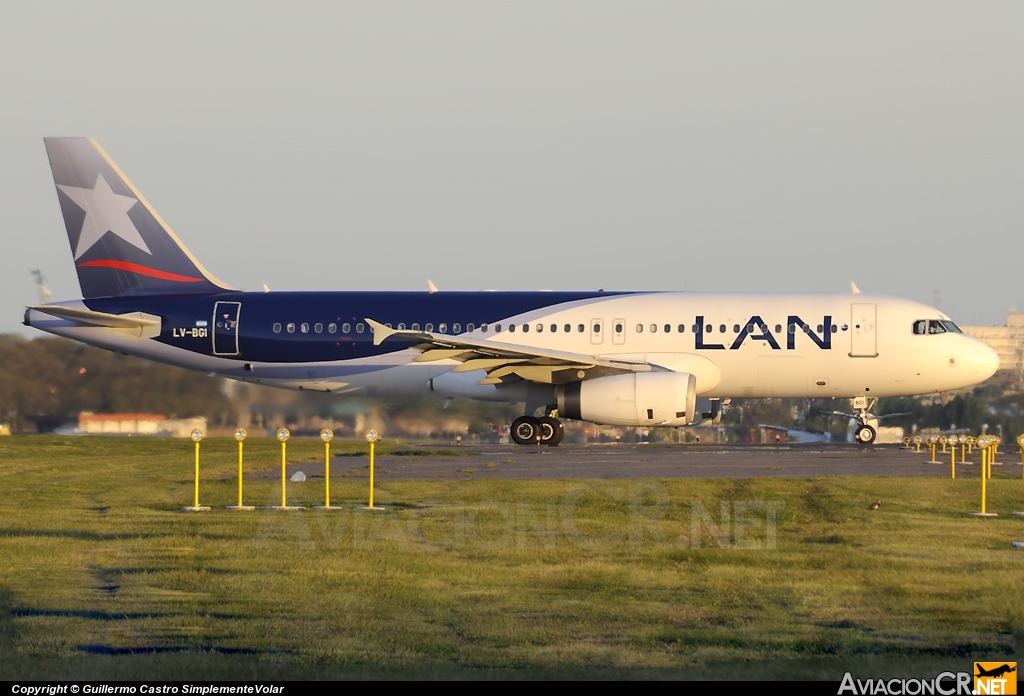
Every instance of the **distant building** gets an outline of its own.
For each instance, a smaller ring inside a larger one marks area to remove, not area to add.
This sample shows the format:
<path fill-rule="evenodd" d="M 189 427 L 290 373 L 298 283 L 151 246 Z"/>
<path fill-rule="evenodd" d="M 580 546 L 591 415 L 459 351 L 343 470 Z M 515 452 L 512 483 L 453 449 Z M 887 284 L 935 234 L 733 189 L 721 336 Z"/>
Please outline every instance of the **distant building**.
<path fill-rule="evenodd" d="M 77 432 L 81 434 L 137 435 L 160 435 L 176 437 L 188 437 L 192 430 L 198 429 L 205 434 L 207 430 L 206 418 L 170 419 L 163 415 L 139 413 L 107 414 L 97 414 L 90 412 L 83 412 L 79 415 Z"/>
<path fill-rule="evenodd" d="M 984 342 L 995 350 L 999 357 L 999 369 L 1016 371 L 1018 375 L 1024 372 L 1024 314 L 1011 310 L 1008 314 L 1006 326 L 979 327 L 967 326 L 961 327 L 964 332 Z"/>

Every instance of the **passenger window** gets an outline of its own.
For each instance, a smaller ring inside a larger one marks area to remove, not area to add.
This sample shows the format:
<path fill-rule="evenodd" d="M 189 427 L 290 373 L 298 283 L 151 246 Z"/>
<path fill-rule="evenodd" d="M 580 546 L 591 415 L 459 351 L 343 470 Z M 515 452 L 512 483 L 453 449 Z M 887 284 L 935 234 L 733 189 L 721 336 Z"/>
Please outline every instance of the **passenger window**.
<path fill-rule="evenodd" d="M 819 324 L 818 326 L 817 324 L 817 333 L 819 333 L 819 334 L 823 332 L 823 325 Z"/>
<path fill-rule="evenodd" d="M 700 333 L 700 325 L 696 324 L 694 324 L 693 326 L 692 324 L 692 329 L 693 333 Z"/>
<path fill-rule="evenodd" d="M 780 324 L 776 324 L 775 326 L 775 330 L 774 330 L 776 334 L 781 333 L 782 333 L 782 327 Z"/>
<path fill-rule="evenodd" d="M 720 333 L 726 333 L 726 324 L 725 326 L 724 324 L 719 326 Z"/>
<path fill-rule="evenodd" d="M 796 332 L 796 324 L 791 322 L 788 326 L 788 330 L 790 334 L 795 334 Z"/>
<path fill-rule="evenodd" d="M 428 333 L 433 332 L 433 324 L 431 323 L 426 323 L 424 327 L 424 331 Z"/>
<path fill-rule="evenodd" d="M 471 323 L 467 324 L 466 328 L 467 332 L 473 332 L 475 329 L 475 325 Z"/>
<path fill-rule="evenodd" d="M 677 328 L 677 329 L 679 333 L 684 333 L 686 328 L 684 324 L 679 324 Z"/>
<path fill-rule="evenodd" d="M 553 333 L 557 332 L 557 324 L 551 324 L 550 327 L 551 332 Z"/>
<path fill-rule="evenodd" d="M 748 333 L 752 333 L 755 329 L 755 326 L 752 324 L 748 324 L 746 328 Z"/>
<path fill-rule="evenodd" d="M 322 323 L 316 323 L 314 326 L 314 332 L 318 334 L 322 333 L 324 328 Z"/>
<path fill-rule="evenodd" d="M 402 331 L 406 329 L 406 325 L 403 323 L 399 323 L 397 329 L 397 330 Z"/>
<path fill-rule="evenodd" d="M 488 330 L 488 324 L 484 323 L 480 327 L 481 332 L 486 333 Z"/>
<path fill-rule="evenodd" d="M 571 325 L 569 324 L 565 324 L 563 328 L 566 333 L 570 333 L 571 331 Z"/>
<path fill-rule="evenodd" d="M 420 331 L 420 324 L 418 323 L 412 323 L 410 327 L 412 331 Z M 346 332 L 347 334 L 347 329 Z"/>
<path fill-rule="evenodd" d="M 499 322 L 499 324 L 495 325 L 495 331 L 500 333 L 502 330 L 502 326 Z"/>
<path fill-rule="evenodd" d="M 347 334 L 351 333 L 351 324 L 346 322 L 342 326 L 342 333 Z"/>
<path fill-rule="evenodd" d="M 738 334 L 740 331 L 740 327 L 738 324 L 734 324 L 733 329 L 734 333 Z"/>
<path fill-rule="evenodd" d="M 597 322 L 595 322 L 593 326 L 593 332 L 598 335 L 601 331 L 601 324 Z"/>
<path fill-rule="evenodd" d="M 515 324 L 510 324 L 508 328 L 509 332 L 515 332 L 516 326 Z M 499 326 L 499 331 L 500 329 L 500 324 Z"/>
<path fill-rule="evenodd" d="M 838 330 L 838 326 L 833 324 L 832 324 L 830 328 L 831 333 L 835 334 Z"/>
<path fill-rule="evenodd" d="M 365 327 L 363 323 L 357 323 L 355 328 L 357 333 L 361 334 L 365 331 Z"/>
<path fill-rule="evenodd" d="M 441 323 L 440 325 L 439 323 L 438 329 L 439 333 L 443 334 L 447 333 L 447 326 L 445 323 Z"/>
<path fill-rule="evenodd" d="M 578 327 L 578 332 L 582 333 L 583 332 L 585 331 L 585 325 L 583 324 L 579 324 Z"/>
<path fill-rule="evenodd" d="M 623 326 L 621 323 L 617 323 L 614 328 L 615 332 L 615 333 L 619 333 L 621 334 L 623 330 Z"/>
<path fill-rule="evenodd" d="M 638 324 L 636 327 L 636 332 L 639 333 L 643 333 L 644 328 L 642 324 Z"/>
<path fill-rule="evenodd" d="M 456 323 L 452 325 L 452 330 L 454 334 L 458 334 L 461 333 L 461 324 L 457 323 Z"/>
<path fill-rule="evenodd" d="M 671 331 L 671 326 L 670 324 L 666 324 L 665 323 L 664 328 L 665 333 L 670 333 Z"/>
<path fill-rule="evenodd" d="M 302 333 L 308 333 L 310 328 L 309 324 L 307 323 L 302 323 L 300 327 L 301 334 Z"/>
<path fill-rule="evenodd" d="M 656 333 L 658 328 L 656 324 L 652 324 L 650 327 L 651 334 L 652 333 Z"/>
<path fill-rule="evenodd" d="M 286 327 L 287 332 L 290 334 L 295 332 L 296 325 L 293 323 L 288 323 Z"/>
<path fill-rule="evenodd" d="M 543 332 L 543 324 L 538 323 L 536 326 L 536 330 L 538 333 Z"/>
<path fill-rule="evenodd" d="M 708 324 L 705 328 L 706 329 L 706 333 L 713 333 L 713 325 Z"/>
<path fill-rule="evenodd" d="M 336 333 L 337 329 L 337 325 L 334 323 L 330 323 L 328 326 L 328 331 L 331 335 L 332 334 Z"/>
<path fill-rule="evenodd" d="M 529 332 L 530 328 L 529 324 L 525 322 L 522 326 L 522 331 L 525 333 Z"/>
<path fill-rule="evenodd" d="M 282 325 L 279 323 L 274 323 L 272 329 L 274 334 L 275 333 L 280 333 L 282 329 Z"/>
<path fill-rule="evenodd" d="M 392 324 L 390 323 L 385 323 L 385 327 L 389 329 L 393 328 L 392 327 Z"/>

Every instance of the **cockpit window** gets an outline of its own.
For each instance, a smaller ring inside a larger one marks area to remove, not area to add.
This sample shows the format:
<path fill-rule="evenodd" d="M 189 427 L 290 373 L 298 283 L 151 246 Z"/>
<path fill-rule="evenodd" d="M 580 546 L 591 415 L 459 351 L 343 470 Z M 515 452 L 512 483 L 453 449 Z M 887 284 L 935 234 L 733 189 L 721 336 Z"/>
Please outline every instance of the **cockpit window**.
<path fill-rule="evenodd" d="M 926 333 L 927 325 L 927 320 L 916 320 L 913 325 L 913 333 L 916 335 L 922 335 Z"/>
<path fill-rule="evenodd" d="M 928 334 L 939 334 L 947 332 L 947 330 L 942 321 L 938 320 L 929 320 L 928 325 Z"/>
<path fill-rule="evenodd" d="M 953 322 L 945 319 L 942 323 L 949 332 L 956 333 L 962 333 L 959 327 Z"/>

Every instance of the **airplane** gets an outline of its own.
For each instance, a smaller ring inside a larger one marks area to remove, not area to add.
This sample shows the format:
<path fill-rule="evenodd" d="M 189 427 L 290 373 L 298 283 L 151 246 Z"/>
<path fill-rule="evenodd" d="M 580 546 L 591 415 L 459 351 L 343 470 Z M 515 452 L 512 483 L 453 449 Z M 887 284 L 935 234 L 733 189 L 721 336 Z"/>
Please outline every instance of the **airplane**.
<path fill-rule="evenodd" d="M 1016 666 L 1011 667 L 1010 664 L 1004 664 L 990 670 L 983 669 L 980 665 L 977 667 L 978 673 L 974 676 L 979 677 L 1000 677 L 1006 674 L 1011 673 L 1016 671 Z"/>
<path fill-rule="evenodd" d="M 558 445 L 564 433 L 561 418 L 618 426 L 674 427 L 720 420 L 723 404 L 732 398 L 852 398 L 859 423 L 855 440 L 866 445 L 876 440 L 869 410 L 878 398 L 940 392 L 972 386 L 991 377 L 999 365 L 995 351 L 965 334 L 943 312 L 916 302 L 856 292 L 785 294 L 608 291 L 552 292 L 414 292 L 243 292 L 210 275 L 96 141 L 85 138 L 44 138 L 83 298 L 28 307 L 23 324 L 106 349 L 245 382 L 346 396 L 463 398 L 525 404 L 524 415 L 513 422 L 510 435 L 515 444 Z"/>

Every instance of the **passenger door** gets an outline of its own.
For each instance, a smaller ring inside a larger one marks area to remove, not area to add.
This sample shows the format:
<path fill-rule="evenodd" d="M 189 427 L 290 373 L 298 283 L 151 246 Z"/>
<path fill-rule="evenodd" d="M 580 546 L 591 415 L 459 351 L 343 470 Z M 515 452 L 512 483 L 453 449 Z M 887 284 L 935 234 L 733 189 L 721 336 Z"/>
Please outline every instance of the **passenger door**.
<path fill-rule="evenodd" d="M 238 325 L 241 304 L 237 302 L 216 302 L 214 310 L 213 343 L 213 354 L 227 356 L 239 354 L 238 335 Z"/>
<path fill-rule="evenodd" d="M 851 312 L 851 350 L 849 354 L 852 357 L 866 357 L 871 358 L 878 357 L 876 327 L 876 304 L 857 303 L 852 305 Z"/>

